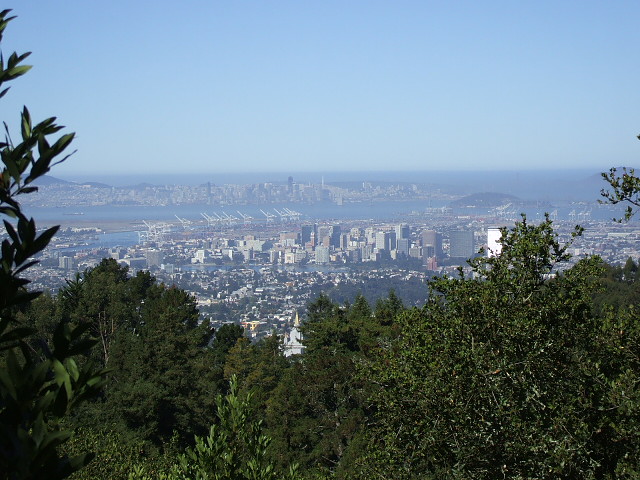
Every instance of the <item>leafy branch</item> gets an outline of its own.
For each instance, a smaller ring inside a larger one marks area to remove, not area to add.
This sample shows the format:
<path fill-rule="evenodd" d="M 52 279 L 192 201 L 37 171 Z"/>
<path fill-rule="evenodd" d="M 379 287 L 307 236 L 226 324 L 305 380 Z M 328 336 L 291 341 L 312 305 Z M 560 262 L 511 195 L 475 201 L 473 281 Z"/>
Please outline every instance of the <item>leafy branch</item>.
<path fill-rule="evenodd" d="M 630 168 L 622 167 L 622 175 L 618 175 L 618 168 L 612 168 L 607 172 L 601 173 L 602 178 L 610 185 L 611 191 L 604 189 L 601 190 L 601 195 L 605 199 L 598 202 L 602 204 L 610 204 L 614 205 L 623 202 L 629 203 L 625 211 L 623 218 L 613 219 L 618 222 L 627 221 L 631 219 L 635 212 L 633 207 L 640 207 L 640 179 L 636 174 L 634 168 Z M 640 140 L 640 134 L 636 137 Z"/>

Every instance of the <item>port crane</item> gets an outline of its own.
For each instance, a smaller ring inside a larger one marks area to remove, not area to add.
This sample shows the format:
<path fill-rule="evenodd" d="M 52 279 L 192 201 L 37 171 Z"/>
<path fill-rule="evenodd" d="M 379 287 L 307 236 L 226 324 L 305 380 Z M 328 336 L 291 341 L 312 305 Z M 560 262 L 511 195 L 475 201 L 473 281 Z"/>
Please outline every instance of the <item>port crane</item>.
<path fill-rule="evenodd" d="M 139 233 L 139 237 L 141 241 L 144 240 L 144 242 L 154 242 L 159 243 L 164 240 L 164 234 L 170 232 L 170 225 L 164 222 L 148 222 L 144 220 L 142 221 L 147 228 L 147 232 L 143 232 Z"/>
<path fill-rule="evenodd" d="M 250 224 L 253 219 L 253 217 L 247 214 L 244 214 L 239 211 L 237 211 L 237 212 L 243 220 L 244 224 L 246 225 Z"/>
<path fill-rule="evenodd" d="M 175 215 L 175 216 L 181 224 L 183 228 L 183 230 L 186 230 L 191 229 L 192 222 L 189 220 L 184 219 L 180 217 L 177 215 Z"/>
<path fill-rule="evenodd" d="M 265 215 L 266 219 L 266 223 L 271 223 L 274 221 L 275 215 L 265 211 L 261 209 L 259 210 Z"/>
<path fill-rule="evenodd" d="M 288 217 L 292 220 L 299 221 L 301 217 L 302 214 L 301 213 L 290 209 L 286 207 L 285 206 L 284 211 L 290 216 Z"/>

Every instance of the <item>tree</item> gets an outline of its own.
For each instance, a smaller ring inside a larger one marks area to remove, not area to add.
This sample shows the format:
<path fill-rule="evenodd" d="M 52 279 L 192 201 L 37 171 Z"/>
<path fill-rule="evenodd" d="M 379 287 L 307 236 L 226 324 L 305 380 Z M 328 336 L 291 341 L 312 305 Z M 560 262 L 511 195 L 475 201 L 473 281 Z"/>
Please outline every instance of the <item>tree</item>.
<path fill-rule="evenodd" d="M 593 301 L 594 312 L 599 315 L 605 317 L 610 311 L 619 312 L 640 307 L 640 279 L 637 265 L 630 257 L 624 266 L 619 266 L 605 265 L 602 277 L 602 291 L 595 292 Z"/>
<path fill-rule="evenodd" d="M 360 374 L 378 386 L 371 396 L 376 420 L 369 432 L 369 448 L 357 463 L 361 478 L 632 478 L 638 470 L 638 411 L 634 403 L 640 394 L 637 357 L 638 327 L 630 318 L 602 320 L 592 314 L 591 295 L 598 287 L 601 268 L 599 258 L 586 259 L 561 273 L 553 269 L 568 258 L 567 245 L 560 245 L 548 218 L 538 225 L 529 225 L 525 219 L 509 231 L 503 230 L 502 253 L 497 257 L 471 260 L 475 278 L 461 276 L 432 281 L 430 300 L 424 308 L 407 311 L 399 317 L 401 336 L 387 345 L 380 357 L 364 364 Z"/>
<path fill-rule="evenodd" d="M 206 323 L 198 327 L 198 314 L 194 299 L 182 290 L 156 285 L 149 289 L 134 335 L 131 331 L 125 333 L 127 339 L 121 343 L 114 365 L 118 371 L 110 386 L 110 401 L 106 408 L 112 408 L 120 414 L 130 429 L 159 445 L 169 440 L 175 431 L 183 438 L 189 438 L 199 431 L 198 426 L 203 425 L 205 412 L 199 405 L 206 392 L 200 392 L 198 380 L 200 373 L 195 367 L 198 357 L 205 355 L 205 348 L 209 341 L 211 333 Z"/>
<path fill-rule="evenodd" d="M 281 380 L 284 373 L 290 365 L 283 352 L 282 338 L 274 334 L 261 339 L 255 343 L 251 343 L 247 337 L 241 337 L 229 351 L 226 357 L 224 372 L 227 379 L 236 377 L 241 395 L 251 392 L 255 409 L 260 412 L 264 412 L 268 399 Z"/>
<path fill-rule="evenodd" d="M 363 295 L 357 295 L 352 305 L 341 306 L 332 302 L 326 295 L 322 294 L 313 302 L 308 305 L 306 319 L 301 328 L 304 335 L 305 353 L 286 370 L 267 401 L 267 420 L 268 432 L 273 439 L 272 453 L 278 461 L 285 464 L 293 459 L 307 472 L 322 476 L 350 477 L 349 468 L 341 468 L 345 458 L 351 458 L 358 447 L 362 432 L 366 428 L 369 411 L 365 401 L 369 380 L 356 377 L 357 365 L 367 357 L 377 352 L 379 342 L 391 331 L 391 322 L 387 319 L 388 310 L 398 307 L 399 300 L 392 295 L 389 300 L 380 304 L 380 317 L 375 316 Z"/>
<path fill-rule="evenodd" d="M 608 172 L 601 173 L 602 178 L 611 186 L 611 192 L 602 188 L 601 194 L 605 199 L 601 203 L 617 204 L 623 202 L 631 204 L 627 206 L 623 219 L 618 219 L 616 221 L 629 220 L 634 214 L 633 207 L 640 207 L 640 178 L 635 174 L 635 169 L 623 167 L 621 176 L 615 167 Z M 636 137 L 640 140 L 640 134 Z"/>
<path fill-rule="evenodd" d="M 156 282 L 149 272 L 143 271 L 137 273 L 135 277 L 129 277 L 127 266 L 119 265 L 114 259 L 105 258 L 94 268 L 85 270 L 82 274 L 77 274 L 73 281 L 67 281 L 67 286 L 59 291 L 58 295 L 60 312 L 65 321 L 75 324 L 87 325 L 92 335 L 99 340 L 99 347 L 92 352 L 92 358 L 103 367 L 108 366 L 113 344 L 121 330 L 131 331 L 135 328 L 139 318 L 139 313 L 151 287 Z"/>
<path fill-rule="evenodd" d="M 65 160 L 64 152 L 74 138 L 74 133 L 64 134 L 51 143 L 51 137 L 61 129 L 53 117 L 33 125 L 29 112 L 24 106 L 21 116 L 21 141 L 13 142 L 6 122 L 4 141 L 0 141 L 0 154 L 3 164 L 0 180 L 0 214 L 12 221 L 3 220 L 7 236 L 1 243 L 0 272 L 0 350 L 1 354 L 0 389 L 0 478 L 20 479 L 25 478 L 63 478 L 85 465 L 92 458 L 89 453 L 70 458 L 59 451 L 59 447 L 71 437 L 72 432 L 61 428 L 60 421 L 79 403 L 97 392 L 104 380 L 105 372 L 96 370 L 89 364 L 79 366 L 74 358 L 90 349 L 94 342 L 85 336 L 86 328 L 60 323 L 55 327 L 50 344 L 35 341 L 36 332 L 31 326 L 20 322 L 17 314 L 41 293 L 27 290 L 28 280 L 22 275 L 37 262 L 32 258 L 46 247 L 59 227 L 52 227 L 38 234 L 34 219 L 25 216 L 18 199 L 20 195 L 28 194 L 38 190 L 32 183 L 50 170 L 52 166 Z M 0 87 L 26 73 L 31 67 L 22 63 L 30 53 L 19 54 L 13 52 L 6 61 L 0 53 Z M 10 10 L 3 10 L 0 14 L 0 42 L 7 26 L 14 17 L 9 16 Z M 0 89 L 0 98 L 7 94 L 8 88 Z"/>
<path fill-rule="evenodd" d="M 236 377 L 230 379 L 230 391 L 226 396 L 218 395 L 216 399 L 216 422 L 210 427 L 209 434 L 205 437 L 195 436 L 195 447 L 188 447 L 184 454 L 179 455 L 178 461 L 170 470 L 157 476 L 169 480 L 205 479 L 218 480 L 270 480 L 283 479 L 294 480 L 298 478 L 297 468 L 294 464 L 287 470 L 279 471 L 266 455 L 271 439 L 262 432 L 262 420 L 256 420 L 252 407 L 251 393 L 244 396 L 239 395 Z M 130 476 L 130 480 L 146 480 L 151 478 L 146 472 L 145 467 L 140 467 Z"/>

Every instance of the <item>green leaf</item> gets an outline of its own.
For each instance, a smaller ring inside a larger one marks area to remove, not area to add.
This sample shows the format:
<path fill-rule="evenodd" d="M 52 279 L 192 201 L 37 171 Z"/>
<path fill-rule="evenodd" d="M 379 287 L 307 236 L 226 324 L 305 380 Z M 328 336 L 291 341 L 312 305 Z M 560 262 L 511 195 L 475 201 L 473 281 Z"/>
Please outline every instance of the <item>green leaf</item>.
<path fill-rule="evenodd" d="M 49 243 L 58 230 L 60 226 L 55 226 L 46 230 L 35 239 L 33 246 L 32 254 L 39 252 L 45 248 Z"/>
<path fill-rule="evenodd" d="M 62 136 L 53 144 L 52 148 L 54 152 L 54 155 L 56 155 L 63 151 L 73 140 L 75 136 L 75 133 L 70 133 Z"/>
<path fill-rule="evenodd" d="M 31 118 L 28 110 L 26 106 L 23 107 L 21 127 L 22 137 L 25 140 L 31 137 L 32 129 Z"/>
<path fill-rule="evenodd" d="M 5 220 L 3 220 L 4 225 L 7 232 L 11 238 L 14 243 L 19 243 L 19 239 L 17 233 L 13 227 L 14 226 Z"/>
<path fill-rule="evenodd" d="M 27 73 L 33 66 L 27 65 L 23 65 L 21 66 L 16 66 L 12 68 L 6 69 L 4 72 L 5 76 L 4 81 L 12 80 Z"/>
<path fill-rule="evenodd" d="M 1 335 L 0 338 L 0 342 L 11 342 L 23 339 L 36 332 L 36 330 L 32 328 L 28 327 L 19 327 Z"/>

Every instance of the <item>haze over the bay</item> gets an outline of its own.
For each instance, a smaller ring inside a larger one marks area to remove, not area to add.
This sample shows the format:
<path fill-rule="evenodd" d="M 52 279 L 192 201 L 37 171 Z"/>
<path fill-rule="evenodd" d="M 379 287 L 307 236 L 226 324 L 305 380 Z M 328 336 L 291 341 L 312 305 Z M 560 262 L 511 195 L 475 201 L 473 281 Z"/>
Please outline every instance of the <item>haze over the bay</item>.
<path fill-rule="evenodd" d="M 638 81 L 640 70 L 638 61 L 640 3 L 632 1 L 507 2 L 355 1 L 293 2 L 115 1 L 105 2 L 35 0 L 7 5 L 19 17 L 10 24 L 2 53 L 32 51 L 33 70 L 14 86 L 3 101 L 4 117 L 10 125 L 25 104 L 37 120 L 53 114 L 79 136 L 73 145 L 79 151 L 55 171 L 56 176 L 144 174 L 251 172 L 344 172 L 576 169 L 600 171 L 616 165 L 634 165 L 640 154 Z"/>

